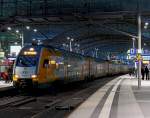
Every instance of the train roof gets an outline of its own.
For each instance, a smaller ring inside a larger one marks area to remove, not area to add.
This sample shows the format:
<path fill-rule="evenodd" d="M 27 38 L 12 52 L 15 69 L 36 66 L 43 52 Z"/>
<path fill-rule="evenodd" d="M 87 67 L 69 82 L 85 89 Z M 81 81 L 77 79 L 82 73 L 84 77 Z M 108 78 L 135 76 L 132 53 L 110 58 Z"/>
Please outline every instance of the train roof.
<path fill-rule="evenodd" d="M 30 45 L 26 46 L 22 49 L 31 48 L 33 47 L 40 50 L 41 49 L 45 47 L 46 48 L 52 49 L 56 51 L 61 51 L 63 53 L 67 53 L 67 54 L 76 56 L 80 57 L 89 58 L 94 60 L 98 62 L 104 62 L 105 61 L 110 62 L 109 60 L 105 60 L 100 58 L 90 57 L 92 56 L 83 55 L 79 53 L 72 52 L 62 49 L 52 46 L 48 45 Z M 111 62 L 111 63 L 112 63 L 113 62 Z"/>

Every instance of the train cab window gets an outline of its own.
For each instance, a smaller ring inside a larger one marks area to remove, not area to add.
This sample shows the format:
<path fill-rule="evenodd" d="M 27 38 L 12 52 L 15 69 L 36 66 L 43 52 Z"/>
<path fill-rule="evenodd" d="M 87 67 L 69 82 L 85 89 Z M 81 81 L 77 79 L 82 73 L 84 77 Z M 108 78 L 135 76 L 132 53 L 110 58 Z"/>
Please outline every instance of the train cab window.
<path fill-rule="evenodd" d="M 49 62 L 48 58 L 47 60 L 46 58 L 43 63 L 43 68 L 48 68 Z"/>
<path fill-rule="evenodd" d="M 17 60 L 16 65 L 19 66 L 24 66 L 29 67 L 36 66 L 37 60 L 38 59 L 34 56 L 30 56 L 20 55 Z"/>

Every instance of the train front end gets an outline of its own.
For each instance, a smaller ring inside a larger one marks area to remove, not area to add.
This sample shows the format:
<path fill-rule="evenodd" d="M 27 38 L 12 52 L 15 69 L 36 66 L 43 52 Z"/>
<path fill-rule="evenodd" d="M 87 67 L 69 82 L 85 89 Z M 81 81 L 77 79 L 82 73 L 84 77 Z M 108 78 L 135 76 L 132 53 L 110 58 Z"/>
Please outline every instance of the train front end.
<path fill-rule="evenodd" d="M 16 60 L 15 67 L 14 65 L 13 79 L 13 83 L 14 87 L 19 88 L 37 88 L 38 84 L 38 79 L 37 72 L 40 53 L 40 49 L 36 47 L 32 47 L 28 46 L 30 47 L 24 47 L 19 54 Z"/>

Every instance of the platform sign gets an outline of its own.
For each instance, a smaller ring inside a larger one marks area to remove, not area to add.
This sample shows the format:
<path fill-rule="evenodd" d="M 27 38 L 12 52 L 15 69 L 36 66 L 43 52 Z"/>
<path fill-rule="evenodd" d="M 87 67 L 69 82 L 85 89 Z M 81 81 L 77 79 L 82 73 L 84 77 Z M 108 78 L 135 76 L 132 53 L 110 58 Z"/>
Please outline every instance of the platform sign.
<path fill-rule="evenodd" d="M 137 54 L 136 57 L 137 62 L 138 61 L 143 60 L 142 55 L 141 54 Z"/>
<path fill-rule="evenodd" d="M 136 55 L 136 49 L 135 48 L 131 48 L 130 51 L 130 55 Z"/>
<path fill-rule="evenodd" d="M 0 52 L 0 58 L 4 58 L 5 54 L 5 52 Z"/>
<path fill-rule="evenodd" d="M 141 56 L 143 57 L 143 60 L 148 61 L 150 60 L 150 55 L 144 56 L 146 55 Z"/>
<path fill-rule="evenodd" d="M 11 55 L 16 56 L 17 56 L 21 49 L 21 46 L 10 46 L 10 51 Z"/>

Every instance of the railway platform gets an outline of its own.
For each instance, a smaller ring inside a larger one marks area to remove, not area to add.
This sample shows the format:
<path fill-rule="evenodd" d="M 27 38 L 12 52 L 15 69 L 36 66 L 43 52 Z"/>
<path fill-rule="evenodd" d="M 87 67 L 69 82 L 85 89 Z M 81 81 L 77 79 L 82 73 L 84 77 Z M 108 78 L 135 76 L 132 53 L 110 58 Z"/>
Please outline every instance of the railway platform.
<path fill-rule="evenodd" d="M 150 118 L 150 80 L 142 80 L 141 85 L 142 85 L 140 89 L 138 87 L 138 82 L 137 78 L 127 75 L 123 75 L 125 76 L 121 76 L 111 81 L 104 86 L 98 90 L 77 108 L 67 117 L 70 118 Z"/>
<path fill-rule="evenodd" d="M 14 85 L 13 84 L 12 82 L 7 82 L 7 84 L 4 80 L 0 80 L 0 88 L 10 87 Z"/>

